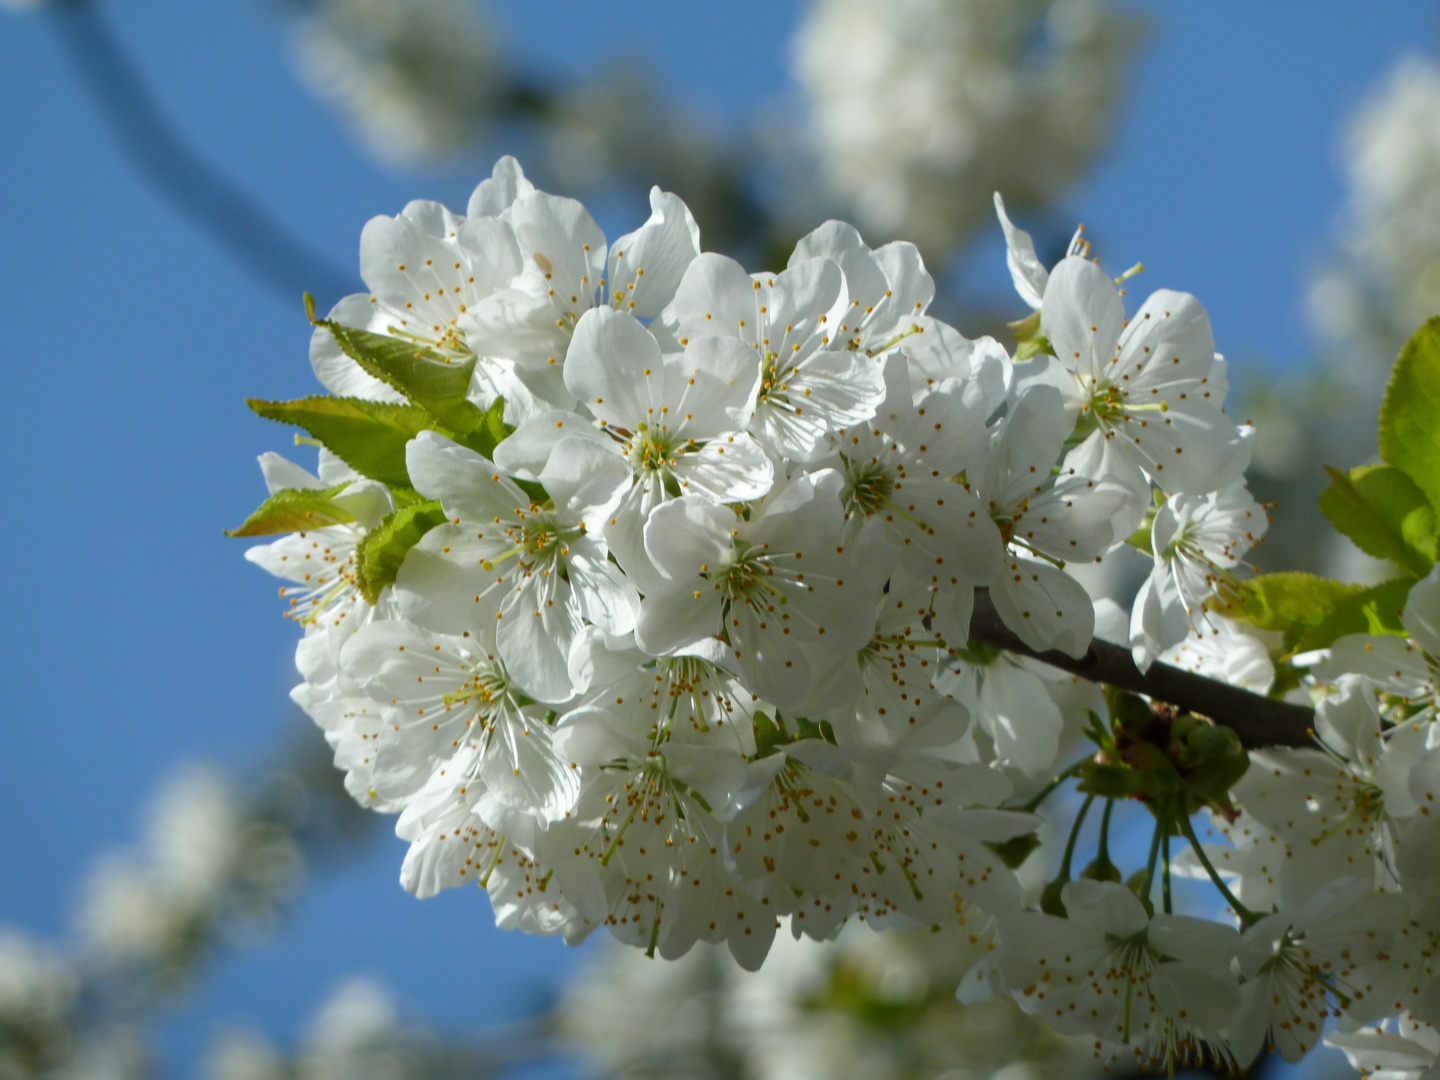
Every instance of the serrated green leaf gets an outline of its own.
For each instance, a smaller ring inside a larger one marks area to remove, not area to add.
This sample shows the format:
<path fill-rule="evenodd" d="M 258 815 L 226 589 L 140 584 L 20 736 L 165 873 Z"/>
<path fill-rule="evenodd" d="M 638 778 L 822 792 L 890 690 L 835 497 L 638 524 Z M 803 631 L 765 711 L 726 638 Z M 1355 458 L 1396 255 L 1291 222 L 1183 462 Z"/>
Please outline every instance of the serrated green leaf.
<path fill-rule="evenodd" d="M 1298 572 L 1282 572 L 1257 576 L 1242 582 L 1223 598 L 1216 598 L 1209 606 L 1224 616 L 1263 630 L 1283 632 L 1287 653 L 1310 631 L 1319 626 L 1339 604 L 1364 592 L 1364 586 L 1349 584 Z"/>
<path fill-rule="evenodd" d="M 1306 630 L 1289 650 L 1293 654 L 1328 647 L 1340 636 L 1357 633 L 1406 635 L 1400 616 L 1410 589 L 1415 583 L 1412 578 L 1399 578 L 1360 591 L 1336 604 L 1319 623 Z"/>
<path fill-rule="evenodd" d="M 1405 473 L 1426 496 L 1434 508 L 1440 508 L 1440 316 L 1436 316 L 1421 327 L 1402 349 L 1394 366 L 1379 415 L 1379 447 L 1381 460 Z"/>
<path fill-rule="evenodd" d="M 248 537 L 306 531 L 331 525 L 355 522 L 354 516 L 332 502 L 332 498 L 350 485 L 346 483 L 327 489 L 286 489 L 274 493 L 236 529 L 226 531 L 225 535 L 231 537 Z"/>
<path fill-rule="evenodd" d="M 405 445 L 423 430 L 435 430 L 450 437 L 452 433 L 427 411 L 416 406 L 368 401 L 363 399 L 314 396 L 286 402 L 272 402 L 253 399 L 246 400 L 249 407 L 262 417 L 301 427 L 359 473 L 392 486 L 411 487 L 405 463 Z"/>
<path fill-rule="evenodd" d="M 390 488 L 396 509 L 401 509 L 422 502 L 426 501 L 426 497 L 409 487 L 400 487 L 392 485 Z"/>
<path fill-rule="evenodd" d="M 1394 563 L 1404 571 L 1422 578 L 1436 562 L 1436 512 L 1425 495 L 1405 473 L 1391 466 L 1355 468 L 1348 473 L 1328 468 L 1332 484 L 1320 497 L 1320 509 L 1335 527 L 1368 554 Z"/>
<path fill-rule="evenodd" d="M 356 583 L 367 602 L 376 603 L 382 590 L 395 581 L 406 554 L 431 529 L 447 520 L 439 501 L 423 501 L 400 509 L 386 516 L 377 527 L 367 534 L 357 548 Z"/>

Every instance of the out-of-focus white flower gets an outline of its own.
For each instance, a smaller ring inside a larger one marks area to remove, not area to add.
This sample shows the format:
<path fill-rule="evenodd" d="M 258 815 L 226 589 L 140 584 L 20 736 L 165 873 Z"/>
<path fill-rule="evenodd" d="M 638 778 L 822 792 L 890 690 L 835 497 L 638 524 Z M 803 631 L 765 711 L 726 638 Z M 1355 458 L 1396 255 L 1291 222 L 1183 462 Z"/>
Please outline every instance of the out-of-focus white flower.
<path fill-rule="evenodd" d="M 0 927 L 0 1016 L 8 1018 L 29 1014 L 46 1019 L 58 1017 L 72 1002 L 77 990 L 77 979 L 70 967 L 59 957 L 18 930 Z"/>
<path fill-rule="evenodd" d="M 1342 222 L 1341 255 L 1312 287 L 1309 310 L 1318 330 L 1342 344 L 1365 346 L 1374 364 L 1389 365 L 1398 347 L 1420 323 L 1440 309 L 1440 66 L 1432 59 L 1411 56 L 1401 60 L 1353 117 L 1342 150 L 1350 191 Z"/>
<path fill-rule="evenodd" d="M 226 1032 L 209 1050 L 205 1058 L 202 1074 L 206 1080 L 283 1080 L 286 1074 L 284 1064 L 278 1051 L 264 1038 L 256 1032 Z"/>
<path fill-rule="evenodd" d="M 997 189 L 1019 206 L 1049 206 L 1075 180 L 1107 139 L 1139 26 L 1136 19 L 1099 0 L 905 0 L 879 5 L 862 0 L 814 0 L 794 42 L 794 72 L 804 91 L 821 184 L 851 207 L 867 231 L 916 239 L 929 253 L 942 255 L 985 219 Z"/>
<path fill-rule="evenodd" d="M 1415 1021 L 1407 1015 L 1401 1017 L 1394 1024 L 1352 1031 L 1337 1032 L 1325 1038 L 1326 1044 L 1342 1050 L 1353 1067 L 1369 1080 L 1435 1080 L 1440 1074 L 1436 1056 L 1440 1053 L 1440 1033 L 1429 1025 Z"/>
<path fill-rule="evenodd" d="M 295 36 L 295 63 L 304 82 L 343 113 L 377 159 L 395 164 L 419 164 L 453 156 L 474 144 L 492 116 L 496 63 L 491 32 L 472 0 L 317 0 Z"/>
<path fill-rule="evenodd" d="M 443 1040 L 402 1022 L 394 997 L 388 988 L 369 977 L 353 976 L 340 983 L 311 1020 L 296 1051 L 284 1054 L 259 1034 L 246 1031 L 226 1032 L 207 1054 L 203 1076 L 208 1080 L 349 1080 L 359 1077 L 387 1080 L 452 1077 L 481 1077 L 495 1075 L 502 1052 L 472 1048 L 457 1040 Z"/>
<path fill-rule="evenodd" d="M 963 971 L 987 950 L 989 939 L 964 927 L 935 932 L 877 934 L 856 926 L 835 942 L 819 943 L 778 934 L 771 958 L 757 973 L 742 972 L 720 948 L 702 946 L 671 963 L 656 964 L 633 950 L 607 947 L 568 988 L 559 1008 L 561 1034 L 606 1075 L 628 1080 L 658 1076 L 686 1080 L 747 1075 L 760 1080 L 899 1080 L 920 1075 L 976 1079 L 1033 1080 L 1045 1076 L 1084 1076 L 1091 1056 L 1087 1045 L 1057 1036 L 1001 998 L 962 1006 L 951 990 Z"/>
<path fill-rule="evenodd" d="M 80 981 L 75 970 L 63 958 L 17 929 L 0 926 L 0 1076 L 7 1080 L 39 1075 L 43 1066 L 66 1058 L 72 1049 L 72 1029 Z"/>
<path fill-rule="evenodd" d="M 192 766 L 182 770 L 164 785 L 149 812 L 149 824 L 143 845 L 136 851 L 110 854 L 97 865 L 82 896 L 77 919 L 79 934 L 96 957 L 105 965 L 135 965 L 161 976 L 182 973 L 187 957 L 204 946 L 223 914 L 239 910 L 265 914 L 287 895 L 296 876 L 298 859 L 292 842 L 253 818 L 228 780 L 212 769 Z"/>
<path fill-rule="evenodd" d="M 101 955 L 111 960 L 150 959 L 168 952 L 173 937 L 178 937 L 186 921 L 187 905 L 175 902 L 177 898 L 166 895 L 161 884 L 142 869 L 118 860 L 106 860 L 97 866 L 91 875 L 83 895 L 79 920 L 81 933 L 91 947 Z"/>

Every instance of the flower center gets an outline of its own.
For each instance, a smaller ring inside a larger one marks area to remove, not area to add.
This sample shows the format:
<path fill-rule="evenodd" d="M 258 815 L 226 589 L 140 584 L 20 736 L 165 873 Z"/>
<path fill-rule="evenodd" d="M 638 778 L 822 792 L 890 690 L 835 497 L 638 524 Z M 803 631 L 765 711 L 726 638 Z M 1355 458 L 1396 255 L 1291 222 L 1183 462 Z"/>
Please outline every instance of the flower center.
<path fill-rule="evenodd" d="M 847 482 L 844 504 L 847 514 L 859 512 L 867 517 L 873 516 L 886 507 L 894 488 L 894 480 L 887 469 L 878 462 L 861 463 L 842 456 Z"/>
<path fill-rule="evenodd" d="M 758 396 L 759 401 L 789 411 L 795 411 L 788 398 L 788 379 L 795 371 L 790 366 L 782 363 L 778 354 L 768 350 L 764 355 L 761 385 Z"/>

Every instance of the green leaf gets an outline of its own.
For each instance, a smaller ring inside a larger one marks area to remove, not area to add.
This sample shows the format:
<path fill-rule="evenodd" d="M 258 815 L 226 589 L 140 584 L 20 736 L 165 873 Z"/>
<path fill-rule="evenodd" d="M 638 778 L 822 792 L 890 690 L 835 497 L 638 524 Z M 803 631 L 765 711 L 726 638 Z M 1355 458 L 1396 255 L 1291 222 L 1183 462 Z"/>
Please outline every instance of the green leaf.
<path fill-rule="evenodd" d="M 1225 601 L 1212 602 L 1210 606 L 1222 615 L 1258 628 L 1283 632 L 1285 656 L 1329 646 L 1340 636 L 1352 633 L 1405 633 L 1398 617 L 1414 578 L 1399 578 L 1373 587 L 1344 583 L 1294 571 L 1257 576 L 1240 584 Z"/>
<path fill-rule="evenodd" d="M 401 393 L 413 404 L 426 410 L 455 435 L 456 441 L 490 457 L 495 445 L 511 431 L 503 423 L 503 398 L 484 410 L 467 400 L 476 357 L 456 361 L 420 343 L 315 318 L 313 299 L 306 293 L 306 310 L 313 325 L 328 330 L 343 353 L 369 374 Z"/>
<path fill-rule="evenodd" d="M 1001 858 L 1002 862 L 1010 869 L 1017 869 L 1028 859 L 1029 855 L 1039 848 L 1042 842 L 1034 832 L 1017 836 L 1002 842 L 986 842 L 986 846 Z"/>
<path fill-rule="evenodd" d="M 1395 364 L 1379 414 L 1379 447 L 1381 459 L 1409 476 L 1434 507 L 1440 508 L 1440 316 L 1435 316 L 1419 329 L 1403 347 Z"/>
<path fill-rule="evenodd" d="M 1403 471 L 1390 466 L 1353 468 L 1349 473 L 1329 468 L 1332 484 L 1320 497 L 1320 508 L 1333 525 L 1369 555 L 1390 561 L 1416 577 L 1424 577 L 1435 563 L 1437 553 L 1436 514 L 1427 497 Z"/>
<path fill-rule="evenodd" d="M 377 527 L 366 535 L 357 548 L 356 583 L 367 602 L 375 604 L 385 586 L 393 584 L 407 553 L 429 530 L 448 520 L 438 501 L 425 501 L 402 508 L 386 516 Z"/>
<path fill-rule="evenodd" d="M 1220 614 L 1259 629 L 1283 632 L 1287 653 L 1308 632 L 1319 626 L 1338 605 L 1365 592 L 1365 587 L 1331 580 L 1300 572 L 1283 572 L 1257 576 L 1242 582 L 1223 599 L 1218 598 L 1210 604 Z"/>
<path fill-rule="evenodd" d="M 396 486 L 411 487 L 405 463 L 405 445 L 423 430 L 436 430 L 448 436 L 452 434 L 425 410 L 414 406 L 326 396 L 313 396 L 286 402 L 274 402 L 252 399 L 246 400 L 249 407 L 262 417 L 302 428 L 362 475 Z"/>
<path fill-rule="evenodd" d="M 1053 347 L 1041 331 L 1041 312 L 1035 311 L 1025 319 L 1008 323 L 1017 346 L 1013 359 L 1015 363 L 1023 362 L 1043 354 L 1054 355 Z"/>
<path fill-rule="evenodd" d="M 463 444 L 488 458 L 493 458 L 495 447 L 515 429 L 503 421 L 505 401 L 503 397 L 499 397 L 482 413 L 479 423 L 465 434 L 460 440 Z"/>
<path fill-rule="evenodd" d="M 246 537 L 305 531 L 331 525 L 349 523 L 355 520 L 354 516 L 332 502 L 332 498 L 347 487 L 348 483 L 325 489 L 284 489 L 272 495 L 236 529 L 226 531 L 225 535 L 231 537 Z"/>
<path fill-rule="evenodd" d="M 1296 653 L 1328 647 L 1340 636 L 1357 633 L 1406 635 L 1400 616 L 1410 589 L 1415 583 L 1412 578 L 1398 578 L 1360 591 L 1336 604 L 1317 624 L 1306 630 L 1290 651 Z"/>

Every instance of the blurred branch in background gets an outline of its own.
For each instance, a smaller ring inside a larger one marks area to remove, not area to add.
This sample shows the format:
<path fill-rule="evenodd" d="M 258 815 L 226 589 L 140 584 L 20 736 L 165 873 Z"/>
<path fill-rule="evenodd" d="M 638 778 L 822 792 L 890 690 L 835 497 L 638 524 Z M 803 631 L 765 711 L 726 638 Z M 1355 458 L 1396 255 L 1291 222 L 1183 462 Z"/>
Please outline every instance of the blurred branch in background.
<path fill-rule="evenodd" d="M 424 169 L 455 166 L 503 136 L 507 151 L 528 146 L 547 185 L 580 194 L 627 188 L 641 196 L 651 182 L 680 195 L 693 210 L 711 250 L 770 261 L 828 214 L 856 217 L 874 239 L 917 236 L 927 258 L 940 271 L 991 212 L 991 192 L 1001 190 L 1019 211 L 1041 218 L 1086 170 L 1108 141 L 1141 29 L 1140 19 L 1100 0 L 964 0 L 908 0 L 882 13 L 854 0 L 811 0 L 793 45 L 800 109 L 771 109 L 734 133 L 671 107 L 642 59 L 631 57 L 582 82 L 515 70 L 484 7 L 461 0 L 285 0 L 298 77 L 339 113 L 379 164 Z M 49 4 L 78 72 L 137 164 L 173 203 L 228 248 L 252 272 L 287 299 L 307 289 L 328 303 L 355 289 L 355 280 L 305 249 L 228 179 L 199 159 L 163 117 L 92 0 L 60 0 Z"/>
<path fill-rule="evenodd" d="M 168 124 L 92 0 L 61 0 L 47 6 L 63 40 L 76 73 L 138 166 L 173 205 L 212 235 L 260 281 L 290 302 L 308 290 L 331 302 L 356 289 L 356 278 L 331 266 L 293 238 L 227 178 L 204 162 Z"/>

